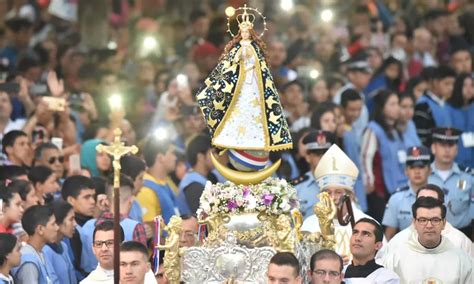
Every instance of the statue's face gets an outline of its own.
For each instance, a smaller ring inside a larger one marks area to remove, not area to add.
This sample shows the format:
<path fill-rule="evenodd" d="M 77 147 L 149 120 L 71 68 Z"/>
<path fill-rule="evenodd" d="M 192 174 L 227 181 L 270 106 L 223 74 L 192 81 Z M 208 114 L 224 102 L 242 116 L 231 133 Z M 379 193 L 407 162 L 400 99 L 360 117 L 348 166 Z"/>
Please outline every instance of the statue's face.
<path fill-rule="evenodd" d="M 241 30 L 241 35 L 243 40 L 249 40 L 251 38 L 250 33 L 248 29 L 245 29 Z"/>

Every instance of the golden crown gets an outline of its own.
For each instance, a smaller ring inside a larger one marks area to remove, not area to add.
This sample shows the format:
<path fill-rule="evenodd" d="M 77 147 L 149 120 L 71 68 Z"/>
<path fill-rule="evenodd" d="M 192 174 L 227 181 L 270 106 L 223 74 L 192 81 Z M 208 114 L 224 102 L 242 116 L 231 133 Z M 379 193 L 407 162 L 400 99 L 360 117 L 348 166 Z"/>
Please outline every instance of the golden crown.
<path fill-rule="evenodd" d="M 245 30 L 252 29 L 253 27 L 253 23 L 255 20 L 255 15 L 247 12 L 248 8 L 247 9 L 246 4 L 243 9 L 245 11 L 242 13 L 237 15 L 236 18 L 236 19 L 239 24 L 239 29 L 241 30 Z"/>
<path fill-rule="evenodd" d="M 252 29 L 257 15 L 263 19 L 263 32 L 258 36 L 263 36 L 266 29 L 267 31 L 265 18 L 259 10 L 257 9 L 249 7 L 245 4 L 245 6 L 234 9 L 233 7 L 229 7 L 226 9 L 227 19 L 227 31 L 233 36 L 235 36 L 230 29 L 230 18 L 234 16 L 237 12 L 241 12 L 235 17 L 238 23 L 238 26 L 241 31 L 246 30 Z"/>

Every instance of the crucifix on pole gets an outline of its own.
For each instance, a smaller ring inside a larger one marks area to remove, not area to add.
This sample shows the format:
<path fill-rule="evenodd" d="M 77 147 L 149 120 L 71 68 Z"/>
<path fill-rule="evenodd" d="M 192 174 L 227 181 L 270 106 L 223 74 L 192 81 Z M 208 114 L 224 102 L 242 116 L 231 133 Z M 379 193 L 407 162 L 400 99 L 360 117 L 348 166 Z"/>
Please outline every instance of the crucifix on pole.
<path fill-rule="evenodd" d="M 129 153 L 135 154 L 138 152 L 138 148 L 134 145 L 130 146 L 126 146 L 121 140 L 122 131 L 117 127 L 114 131 L 114 141 L 109 145 L 104 145 L 100 144 L 96 147 L 96 151 L 99 153 L 105 152 L 113 157 L 113 161 L 112 163 L 114 170 L 113 189 L 114 187 L 114 250 L 114 284 L 119 284 L 120 274 L 120 255 L 119 250 L 120 244 L 119 240 L 121 239 L 120 226 L 120 202 L 119 198 L 120 190 L 120 172 L 121 168 L 120 163 L 120 158 L 125 155 Z"/>

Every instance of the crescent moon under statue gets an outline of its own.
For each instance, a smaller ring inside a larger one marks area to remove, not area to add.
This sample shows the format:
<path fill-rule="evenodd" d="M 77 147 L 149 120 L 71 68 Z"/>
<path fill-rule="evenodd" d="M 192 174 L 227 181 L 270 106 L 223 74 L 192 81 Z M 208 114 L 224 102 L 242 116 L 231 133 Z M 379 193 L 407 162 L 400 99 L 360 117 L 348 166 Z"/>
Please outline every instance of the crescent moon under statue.
<path fill-rule="evenodd" d="M 250 184 L 256 184 L 264 180 L 269 177 L 275 172 L 276 172 L 279 167 L 281 163 L 281 158 L 271 166 L 260 171 L 254 172 L 240 172 L 229 168 L 221 164 L 215 157 L 213 153 L 211 153 L 211 160 L 216 169 L 227 179 L 237 184 L 249 185 Z"/>

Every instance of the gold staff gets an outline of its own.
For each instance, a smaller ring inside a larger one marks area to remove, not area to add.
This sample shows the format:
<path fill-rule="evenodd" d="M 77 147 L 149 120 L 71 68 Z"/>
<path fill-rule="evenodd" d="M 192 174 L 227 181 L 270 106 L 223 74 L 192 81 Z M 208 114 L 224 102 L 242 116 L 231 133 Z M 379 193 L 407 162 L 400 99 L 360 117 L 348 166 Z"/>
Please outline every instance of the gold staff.
<path fill-rule="evenodd" d="M 96 147 L 96 151 L 99 153 L 105 152 L 113 157 L 114 179 L 113 183 L 114 191 L 114 260 L 114 284 L 119 284 L 120 274 L 119 267 L 120 259 L 120 251 L 119 253 L 120 241 L 116 241 L 121 239 L 120 229 L 120 209 L 119 211 L 120 203 L 119 197 L 120 187 L 120 172 L 121 168 L 120 163 L 120 158 L 125 155 L 129 153 L 135 154 L 138 152 L 138 148 L 134 145 L 130 146 L 126 146 L 121 140 L 122 131 L 118 128 L 116 128 L 113 133 L 114 133 L 114 142 L 107 146 L 100 144 Z"/>

